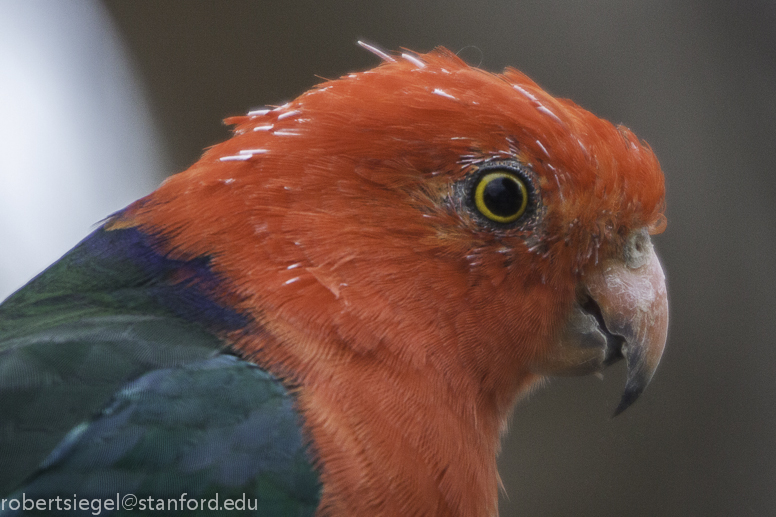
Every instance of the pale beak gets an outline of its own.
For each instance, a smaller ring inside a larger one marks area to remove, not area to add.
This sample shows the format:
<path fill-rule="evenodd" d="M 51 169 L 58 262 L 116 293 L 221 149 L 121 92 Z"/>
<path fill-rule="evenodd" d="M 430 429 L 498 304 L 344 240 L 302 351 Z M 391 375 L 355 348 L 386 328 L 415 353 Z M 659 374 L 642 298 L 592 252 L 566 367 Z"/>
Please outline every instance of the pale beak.
<path fill-rule="evenodd" d="M 646 230 L 641 230 L 630 235 L 621 257 L 607 260 L 584 278 L 578 289 L 578 298 L 554 347 L 538 369 L 541 373 L 562 374 L 583 374 L 596 372 L 624 357 L 627 364 L 627 379 L 624 393 L 613 415 L 621 413 L 635 401 L 648 385 L 658 365 L 666 343 L 668 322 L 668 304 L 664 273 Z"/>

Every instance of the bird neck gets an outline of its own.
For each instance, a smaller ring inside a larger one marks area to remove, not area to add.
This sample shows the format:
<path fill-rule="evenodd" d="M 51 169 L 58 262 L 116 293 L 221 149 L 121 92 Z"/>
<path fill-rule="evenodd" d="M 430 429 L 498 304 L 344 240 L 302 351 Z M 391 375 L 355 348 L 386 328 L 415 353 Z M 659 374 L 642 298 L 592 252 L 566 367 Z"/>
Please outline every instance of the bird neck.
<path fill-rule="evenodd" d="M 367 515 L 496 516 L 499 480 L 496 464 L 501 429 L 511 403 L 475 389 L 475 380 L 468 381 L 464 372 L 444 371 L 431 361 L 424 365 L 411 365 L 388 353 L 389 348 L 378 347 L 367 353 L 360 353 L 336 340 L 310 340 L 309 336 L 286 331 L 280 340 L 276 328 L 269 334 L 254 334 L 238 343 L 237 348 L 263 366 L 296 385 L 297 407 L 304 420 L 305 431 L 318 464 L 323 484 L 321 515 L 354 516 Z M 529 384 L 534 378 L 527 374 L 522 377 L 522 384 Z M 516 380 L 515 393 L 524 388 Z"/>

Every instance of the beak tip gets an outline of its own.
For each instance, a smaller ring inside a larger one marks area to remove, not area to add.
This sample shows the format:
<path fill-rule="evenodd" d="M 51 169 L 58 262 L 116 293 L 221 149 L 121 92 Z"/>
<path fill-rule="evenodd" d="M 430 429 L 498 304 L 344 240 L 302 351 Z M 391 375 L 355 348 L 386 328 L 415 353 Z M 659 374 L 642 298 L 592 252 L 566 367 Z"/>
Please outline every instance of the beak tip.
<path fill-rule="evenodd" d="M 644 386 L 635 385 L 637 386 L 627 386 L 623 394 L 617 407 L 613 413 L 611 418 L 615 418 L 623 412 L 635 402 L 644 390 Z"/>

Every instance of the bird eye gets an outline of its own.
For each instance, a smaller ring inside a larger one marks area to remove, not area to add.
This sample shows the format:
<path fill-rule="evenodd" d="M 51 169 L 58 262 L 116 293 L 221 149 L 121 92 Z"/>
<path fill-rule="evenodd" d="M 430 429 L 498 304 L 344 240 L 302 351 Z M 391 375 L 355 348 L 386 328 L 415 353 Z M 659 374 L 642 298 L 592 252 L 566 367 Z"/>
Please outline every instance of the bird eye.
<path fill-rule="evenodd" d="M 476 184 L 473 194 L 474 204 L 479 212 L 488 219 L 500 223 L 510 223 L 516 221 L 525 213 L 528 203 L 529 193 L 525 181 L 522 177 L 508 169 L 491 169 L 481 176 Z"/>

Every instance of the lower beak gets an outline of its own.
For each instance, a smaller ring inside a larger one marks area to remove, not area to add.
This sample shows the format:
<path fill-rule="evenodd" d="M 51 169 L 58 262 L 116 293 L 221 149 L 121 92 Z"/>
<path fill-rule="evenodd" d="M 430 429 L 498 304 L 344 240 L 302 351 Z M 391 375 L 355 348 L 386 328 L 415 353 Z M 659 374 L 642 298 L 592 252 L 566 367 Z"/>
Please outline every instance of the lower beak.
<path fill-rule="evenodd" d="M 642 230 L 631 235 L 620 258 L 605 260 L 599 267 L 584 278 L 578 289 L 578 296 L 563 330 L 548 355 L 537 370 L 541 373 L 574 375 L 598 372 L 608 365 L 624 357 L 627 364 L 627 378 L 624 392 L 614 414 L 618 415 L 633 403 L 648 385 L 660 361 L 667 337 L 668 308 L 665 278 L 662 268 L 646 231 Z"/>

